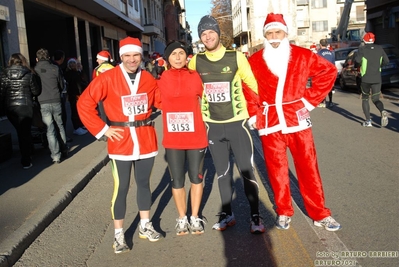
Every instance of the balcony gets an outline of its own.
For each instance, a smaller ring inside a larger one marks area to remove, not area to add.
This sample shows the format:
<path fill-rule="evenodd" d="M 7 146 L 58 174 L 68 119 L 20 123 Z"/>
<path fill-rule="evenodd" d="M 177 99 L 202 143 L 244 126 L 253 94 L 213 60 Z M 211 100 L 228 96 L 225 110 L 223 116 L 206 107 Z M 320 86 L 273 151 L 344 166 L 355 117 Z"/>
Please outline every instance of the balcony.
<path fill-rule="evenodd" d="M 297 0 L 297 4 L 298 6 L 301 5 L 308 5 L 309 4 L 309 0 Z"/>
<path fill-rule="evenodd" d="M 153 25 L 155 24 L 145 24 L 144 27 L 143 35 L 144 34 L 149 36 L 154 35 L 160 35 L 161 32 L 159 28 L 155 26 Z"/>
<path fill-rule="evenodd" d="M 300 28 L 309 28 L 310 26 L 310 21 L 308 20 L 298 20 L 297 23 L 297 27 Z"/>

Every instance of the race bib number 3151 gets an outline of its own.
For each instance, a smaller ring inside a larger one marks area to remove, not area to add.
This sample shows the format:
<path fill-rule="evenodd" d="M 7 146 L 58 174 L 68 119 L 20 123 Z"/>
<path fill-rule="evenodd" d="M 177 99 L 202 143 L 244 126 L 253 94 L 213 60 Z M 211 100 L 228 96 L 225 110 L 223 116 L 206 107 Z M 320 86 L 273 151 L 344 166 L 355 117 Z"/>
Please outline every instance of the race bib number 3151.
<path fill-rule="evenodd" d="M 122 105 L 123 113 L 125 116 L 129 116 L 142 114 L 147 113 L 148 109 L 148 97 L 146 93 L 141 94 L 124 96 L 121 97 L 122 101 Z"/>
<path fill-rule="evenodd" d="M 208 101 L 211 102 L 216 103 L 225 102 L 229 102 L 231 101 L 230 92 L 230 83 L 228 82 L 213 82 L 211 83 L 205 83 L 204 86 L 204 90 Z"/>

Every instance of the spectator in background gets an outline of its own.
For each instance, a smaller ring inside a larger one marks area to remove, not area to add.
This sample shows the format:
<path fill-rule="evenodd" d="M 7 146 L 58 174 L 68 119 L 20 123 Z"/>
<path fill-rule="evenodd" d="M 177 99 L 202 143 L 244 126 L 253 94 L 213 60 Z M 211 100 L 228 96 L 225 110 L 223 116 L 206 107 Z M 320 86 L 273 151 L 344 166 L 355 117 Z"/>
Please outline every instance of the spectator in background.
<path fill-rule="evenodd" d="M 154 78 L 159 79 L 165 69 L 166 64 L 165 61 L 158 52 L 154 52 L 152 56 L 153 62 L 152 60 L 153 65 L 152 74 L 154 77 Z"/>
<path fill-rule="evenodd" d="M 326 39 L 321 39 L 320 41 L 320 45 L 321 49 L 316 53 L 321 56 L 327 60 L 335 66 L 335 57 L 334 52 L 328 49 L 328 44 Z M 328 106 L 326 103 L 326 98 L 324 99 L 322 103 L 319 104 L 319 107 L 329 107 L 329 108 L 333 107 L 333 103 L 332 100 L 334 91 L 334 87 L 332 87 L 328 94 L 329 99 Z"/>
<path fill-rule="evenodd" d="M 61 98 L 62 118 L 63 123 L 66 133 L 67 117 L 66 103 L 67 99 L 67 89 L 66 82 L 64 76 L 64 72 L 62 66 L 65 60 L 65 55 L 64 51 L 60 50 L 56 50 L 54 53 L 52 63 L 53 64 L 59 67 L 60 74 L 62 78 L 63 84 L 61 92 Z M 65 137 L 67 138 L 67 142 L 71 142 L 73 138 L 68 137 L 68 135 Z"/>
<path fill-rule="evenodd" d="M 92 80 L 93 80 L 101 74 L 109 70 L 114 68 L 114 65 L 112 64 L 113 60 L 109 52 L 105 50 L 101 50 L 96 56 L 98 65 L 93 71 L 92 76 Z M 98 109 L 100 114 L 100 116 L 105 123 L 107 120 L 107 116 L 106 116 L 102 101 L 100 101 L 98 105 Z M 106 140 L 106 136 L 100 140 Z"/>
<path fill-rule="evenodd" d="M 20 161 L 24 169 L 28 169 L 32 167 L 32 161 L 31 157 L 33 145 L 32 141 L 31 130 L 33 114 L 33 97 L 41 94 L 41 82 L 34 70 L 30 68 L 25 57 L 21 53 L 16 53 L 11 55 L 6 69 L 2 72 L 0 80 L 0 106 L 5 106 L 7 118 L 17 131 L 18 141 L 21 157 Z"/>
<path fill-rule="evenodd" d="M 114 65 L 112 64 L 113 60 L 109 52 L 105 50 L 101 50 L 96 56 L 98 65 L 93 71 L 92 76 L 92 80 L 94 79 L 102 73 L 110 69 L 114 68 Z"/>
<path fill-rule="evenodd" d="M 310 49 L 313 53 L 317 53 L 317 46 L 314 42 L 311 46 L 310 44 Z"/>
<path fill-rule="evenodd" d="M 70 104 L 71 114 L 71 118 L 74 129 L 73 134 L 78 135 L 85 135 L 88 131 L 84 128 L 83 124 L 80 119 L 77 109 L 77 103 L 78 99 L 88 84 L 87 80 L 82 72 L 78 70 L 78 62 L 75 58 L 70 58 L 67 63 L 67 68 L 65 72 L 65 79 L 67 83 L 68 90 L 68 100 Z"/>
<path fill-rule="evenodd" d="M 366 118 L 366 121 L 361 124 L 365 127 L 372 127 L 370 115 L 370 109 L 369 98 L 371 94 L 372 101 L 379 111 L 381 115 L 381 127 L 385 127 L 388 123 L 388 114 L 384 107 L 383 103 L 380 101 L 381 89 L 381 66 L 385 65 L 389 63 L 389 59 L 382 47 L 380 45 L 374 44 L 375 36 L 372 32 L 367 32 L 363 38 L 365 45 L 359 47 L 355 60 L 360 65 L 361 83 L 361 88 L 362 108 Z"/>
<path fill-rule="evenodd" d="M 42 48 L 37 51 L 36 56 L 37 63 L 34 69 L 41 79 L 42 91 L 38 98 L 41 108 L 42 119 L 47 127 L 47 138 L 53 163 L 61 163 L 61 156 L 66 157 L 69 149 L 66 145 L 66 137 L 64 125 L 62 119 L 61 94 L 64 84 L 63 78 L 59 69 L 59 67 L 51 63 L 49 54 L 47 50 Z M 58 129 L 56 129 L 55 124 L 56 124 Z"/>

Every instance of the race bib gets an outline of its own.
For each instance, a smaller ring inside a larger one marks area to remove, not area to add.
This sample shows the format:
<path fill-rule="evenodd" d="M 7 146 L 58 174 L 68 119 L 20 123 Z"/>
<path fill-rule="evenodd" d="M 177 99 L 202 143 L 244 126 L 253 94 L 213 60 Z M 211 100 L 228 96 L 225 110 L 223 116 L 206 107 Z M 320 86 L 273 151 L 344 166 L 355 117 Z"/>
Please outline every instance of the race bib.
<path fill-rule="evenodd" d="M 194 119 L 193 112 L 178 112 L 176 113 L 167 113 L 166 116 L 166 120 L 167 124 L 168 132 L 194 132 Z"/>
<path fill-rule="evenodd" d="M 138 115 L 142 114 L 147 113 L 148 109 L 148 97 L 146 93 L 141 93 L 143 94 L 130 95 L 121 97 L 122 103 L 123 114 L 126 116 Z"/>
<path fill-rule="evenodd" d="M 302 125 L 304 124 L 309 127 L 313 125 L 312 124 L 310 117 L 310 114 L 308 110 L 304 107 L 296 112 L 297 114 L 299 124 Z"/>
<path fill-rule="evenodd" d="M 231 101 L 230 92 L 230 82 L 213 82 L 211 83 L 205 83 L 204 86 L 205 95 L 206 95 L 208 102 L 216 103 L 229 102 Z"/>

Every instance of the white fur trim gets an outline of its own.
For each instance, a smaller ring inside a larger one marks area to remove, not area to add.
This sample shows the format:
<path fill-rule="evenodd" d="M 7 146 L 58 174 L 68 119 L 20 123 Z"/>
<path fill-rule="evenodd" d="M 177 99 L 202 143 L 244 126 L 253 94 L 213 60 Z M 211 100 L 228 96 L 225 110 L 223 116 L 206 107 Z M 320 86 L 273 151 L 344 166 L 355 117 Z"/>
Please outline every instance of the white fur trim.
<path fill-rule="evenodd" d="M 108 61 L 108 57 L 104 57 L 100 55 L 97 55 L 97 59 Z"/>
<path fill-rule="evenodd" d="M 267 24 L 266 24 L 263 29 L 263 33 L 265 34 L 268 30 L 273 29 L 280 29 L 287 33 L 288 33 L 288 27 L 285 25 L 279 22 L 272 22 Z"/>
<path fill-rule="evenodd" d="M 142 47 L 135 45 L 125 45 L 121 47 L 119 51 L 120 56 L 121 56 L 125 53 L 130 52 L 137 52 L 141 54 L 143 54 L 143 50 Z"/>

